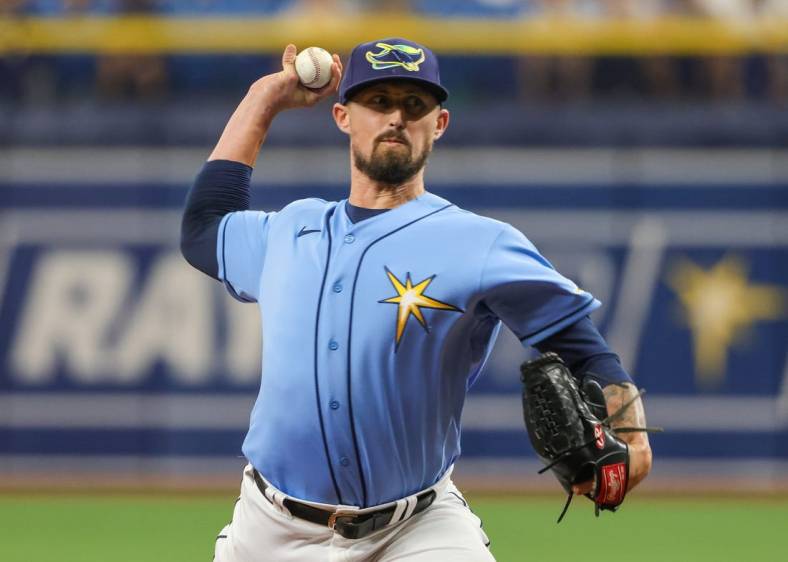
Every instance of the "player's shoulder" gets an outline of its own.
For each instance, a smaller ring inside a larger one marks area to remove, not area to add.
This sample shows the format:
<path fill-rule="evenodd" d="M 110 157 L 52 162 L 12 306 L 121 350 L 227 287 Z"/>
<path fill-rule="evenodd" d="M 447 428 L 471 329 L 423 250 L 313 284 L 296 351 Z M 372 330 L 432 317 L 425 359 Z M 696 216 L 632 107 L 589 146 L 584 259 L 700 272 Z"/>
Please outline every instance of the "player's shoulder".
<path fill-rule="evenodd" d="M 490 246 L 521 246 L 530 249 L 535 249 L 532 242 L 528 239 L 524 233 L 514 226 L 507 222 L 473 212 L 453 204 L 447 211 L 444 217 L 447 223 L 452 223 L 457 230 L 461 231 Z"/>
<path fill-rule="evenodd" d="M 284 214 L 314 211 L 315 212 L 322 212 L 336 205 L 336 201 L 327 201 L 323 199 L 314 197 L 307 198 L 296 200 L 286 205 L 279 213 Z"/>
<path fill-rule="evenodd" d="M 288 204 L 277 213 L 277 222 L 281 223 L 290 220 L 300 220 L 307 219 L 313 216 L 319 217 L 334 208 L 338 202 L 324 200 L 316 197 L 300 199 Z"/>
<path fill-rule="evenodd" d="M 488 234 L 493 236 L 497 236 L 503 231 L 509 229 L 517 230 L 509 224 L 491 217 L 481 215 L 463 208 L 453 203 L 444 213 L 439 213 L 438 220 L 442 219 L 446 222 L 452 223 L 459 228 L 471 228 L 478 234 Z"/>

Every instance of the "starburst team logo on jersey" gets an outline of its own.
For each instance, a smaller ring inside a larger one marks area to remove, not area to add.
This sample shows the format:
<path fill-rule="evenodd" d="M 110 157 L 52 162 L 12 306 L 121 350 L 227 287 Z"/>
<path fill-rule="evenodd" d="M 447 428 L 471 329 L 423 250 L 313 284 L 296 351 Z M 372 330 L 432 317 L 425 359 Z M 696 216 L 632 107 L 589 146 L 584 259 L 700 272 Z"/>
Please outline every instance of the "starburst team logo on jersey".
<path fill-rule="evenodd" d="M 395 67 L 401 67 L 408 71 L 415 72 L 419 71 L 419 66 L 425 59 L 425 54 L 423 49 L 403 44 L 390 44 L 379 42 L 375 46 L 381 49 L 379 52 L 367 51 L 365 57 L 374 70 L 383 70 Z"/>
<path fill-rule="evenodd" d="M 396 291 L 398 295 L 378 301 L 380 303 L 397 304 L 396 330 L 395 349 L 397 349 L 410 316 L 414 316 L 427 333 L 429 333 L 429 327 L 423 315 L 422 308 L 435 309 L 459 312 L 464 312 L 459 308 L 424 295 L 427 288 L 436 276 L 433 275 L 414 285 L 408 272 L 404 285 L 386 266 L 385 270 L 389 280 Z"/>

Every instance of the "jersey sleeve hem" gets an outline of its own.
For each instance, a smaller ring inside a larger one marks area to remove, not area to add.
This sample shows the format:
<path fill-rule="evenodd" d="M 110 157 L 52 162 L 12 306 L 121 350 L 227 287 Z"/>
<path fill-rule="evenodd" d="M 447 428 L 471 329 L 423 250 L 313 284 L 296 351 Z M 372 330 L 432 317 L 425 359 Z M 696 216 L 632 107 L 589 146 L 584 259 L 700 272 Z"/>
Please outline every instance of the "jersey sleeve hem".
<path fill-rule="evenodd" d="M 225 234 L 228 222 L 233 213 L 232 212 L 225 215 L 222 219 L 219 226 L 217 241 L 217 250 L 218 278 L 223 284 L 230 295 L 235 299 L 244 303 L 251 303 L 258 302 L 253 298 L 249 297 L 244 294 L 237 292 L 230 282 L 226 278 L 225 242 Z"/>
<path fill-rule="evenodd" d="M 538 331 L 519 338 L 523 346 L 531 346 L 541 341 L 573 324 L 601 306 L 601 302 L 591 296 L 590 300 L 575 311 L 555 321 Z"/>

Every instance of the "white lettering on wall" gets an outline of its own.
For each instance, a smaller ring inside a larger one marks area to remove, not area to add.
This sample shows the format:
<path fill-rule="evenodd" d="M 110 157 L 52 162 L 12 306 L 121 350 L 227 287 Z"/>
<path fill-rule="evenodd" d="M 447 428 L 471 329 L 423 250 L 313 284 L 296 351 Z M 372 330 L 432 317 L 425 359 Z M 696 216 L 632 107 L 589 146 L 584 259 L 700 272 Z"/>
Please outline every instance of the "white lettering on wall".
<path fill-rule="evenodd" d="M 46 383 L 53 378 L 59 356 L 67 370 L 76 373 L 85 381 L 93 381 L 111 369 L 106 338 L 111 324 L 116 317 L 121 303 L 128 291 L 133 272 L 131 260 L 118 251 L 60 251 L 43 254 L 32 274 L 32 285 L 27 297 L 13 348 L 11 361 L 17 377 L 28 383 Z"/>
<path fill-rule="evenodd" d="M 115 374 L 120 381 L 132 382 L 151 370 L 157 361 L 163 361 L 174 378 L 183 383 L 190 384 L 204 383 L 214 367 L 213 300 L 210 281 L 189 267 L 177 253 L 169 253 L 158 259 L 146 281 L 140 298 L 131 311 L 131 316 L 119 339 L 116 354 Z"/>

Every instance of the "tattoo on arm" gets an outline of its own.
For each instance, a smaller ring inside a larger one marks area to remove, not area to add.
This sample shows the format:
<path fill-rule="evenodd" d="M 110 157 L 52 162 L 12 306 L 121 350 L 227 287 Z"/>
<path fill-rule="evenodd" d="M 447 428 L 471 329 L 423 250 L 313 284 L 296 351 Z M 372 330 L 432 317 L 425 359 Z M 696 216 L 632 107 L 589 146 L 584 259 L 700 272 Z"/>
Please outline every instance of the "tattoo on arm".
<path fill-rule="evenodd" d="M 646 427 L 646 421 L 644 409 L 640 397 L 635 398 L 638 393 L 637 387 L 629 383 L 616 383 L 606 386 L 603 390 L 609 416 L 620 411 L 623 406 L 634 399 L 634 400 L 611 424 L 611 428 L 626 427 Z M 647 444 L 648 440 L 646 432 L 635 432 L 618 434 L 622 439 L 628 442 L 642 438 Z"/>
<path fill-rule="evenodd" d="M 646 419 L 643 404 L 640 397 L 635 398 L 638 394 L 637 388 L 629 383 L 609 384 L 603 390 L 607 405 L 608 415 L 612 415 L 620 411 L 623 406 L 634 399 L 632 403 L 626 408 L 620 416 L 611 421 L 611 428 L 637 427 L 646 428 Z M 620 433 L 616 435 L 630 446 L 630 475 L 629 490 L 637 484 L 649 473 L 651 462 L 651 453 L 647 432 L 631 432 L 629 433 Z"/>

